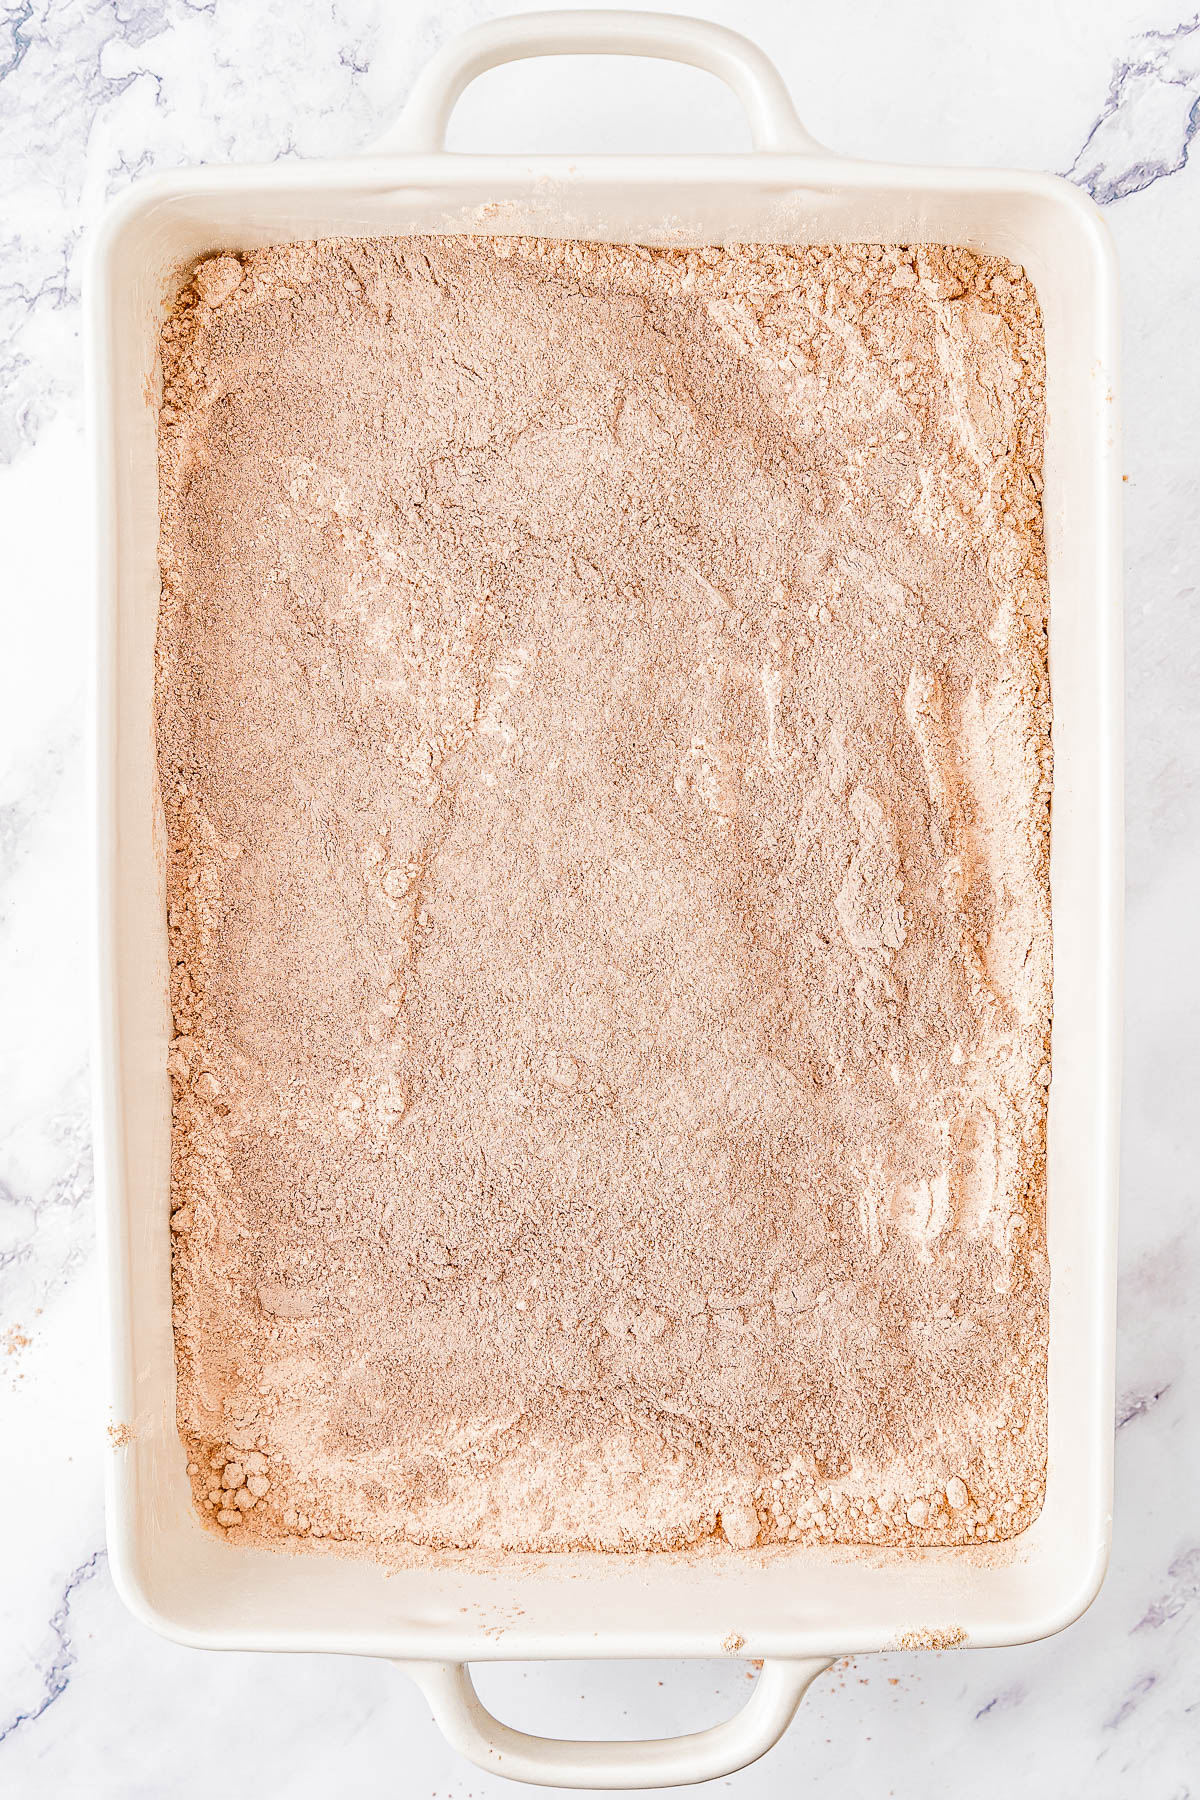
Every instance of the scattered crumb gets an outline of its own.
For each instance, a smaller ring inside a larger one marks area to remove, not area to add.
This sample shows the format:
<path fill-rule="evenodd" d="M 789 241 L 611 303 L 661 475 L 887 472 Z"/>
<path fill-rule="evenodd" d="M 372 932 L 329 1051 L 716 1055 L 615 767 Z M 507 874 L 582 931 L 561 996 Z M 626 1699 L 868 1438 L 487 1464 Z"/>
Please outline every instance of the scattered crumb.
<path fill-rule="evenodd" d="M 943 1650 L 955 1648 L 966 1643 L 968 1634 L 960 1627 L 949 1627 L 944 1629 L 926 1628 L 906 1632 L 886 1648 L 897 1650 Z"/>

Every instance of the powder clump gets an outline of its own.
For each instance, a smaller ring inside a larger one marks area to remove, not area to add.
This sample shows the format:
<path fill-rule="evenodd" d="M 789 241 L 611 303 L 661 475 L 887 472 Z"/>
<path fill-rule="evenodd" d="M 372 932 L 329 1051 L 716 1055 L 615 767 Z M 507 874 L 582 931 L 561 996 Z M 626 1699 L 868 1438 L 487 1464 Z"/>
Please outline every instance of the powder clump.
<path fill-rule="evenodd" d="M 617 1551 L 713 1543 L 958 1544 L 1011 1537 L 1037 1515 L 1045 1472 L 1044 1134 L 1049 1032 L 1049 704 L 1040 488 L 1044 349 L 1035 295 L 1015 266 L 943 246 L 662 249 L 526 239 L 330 240 L 210 258 L 194 271 L 163 331 L 158 756 L 169 848 L 173 1256 L 180 1421 L 198 1506 L 238 1541 Z"/>

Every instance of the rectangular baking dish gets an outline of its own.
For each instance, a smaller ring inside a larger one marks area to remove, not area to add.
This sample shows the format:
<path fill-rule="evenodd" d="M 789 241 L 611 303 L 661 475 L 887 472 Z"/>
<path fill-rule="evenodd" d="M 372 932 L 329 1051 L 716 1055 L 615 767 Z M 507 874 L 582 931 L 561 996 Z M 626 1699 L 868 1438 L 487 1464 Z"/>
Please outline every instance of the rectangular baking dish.
<path fill-rule="evenodd" d="M 892 166 L 831 156 L 802 131 L 777 72 L 751 43 L 715 25 L 668 15 L 575 12 L 496 19 L 453 43 L 424 71 L 396 128 L 366 155 L 341 161 L 185 171 L 139 182 L 110 209 L 93 245 L 88 288 L 89 397 L 99 491 L 95 790 L 98 921 L 95 1065 L 98 1199 L 109 1294 L 112 1417 L 131 1432 L 108 1462 L 108 1529 L 113 1578 L 138 1618 L 181 1643 L 214 1648 L 358 1653 L 400 1660 L 421 1682 L 445 1731 L 465 1754 L 510 1776 L 561 1785 L 646 1786 L 716 1776 L 761 1754 L 783 1730 L 809 1680 L 831 1657 L 909 1643 L 1015 1644 L 1057 1632 L 1087 1607 L 1103 1578 L 1110 1528 L 1121 881 L 1119 515 L 1116 262 L 1096 208 L 1067 182 L 1038 174 Z M 164 853 L 153 734 L 153 653 L 158 603 L 156 458 L 157 334 L 181 267 L 210 252 L 328 235 L 518 232 L 641 243 L 953 242 L 1024 264 L 1043 306 L 1048 374 L 1045 479 L 1055 756 L 1051 864 L 1054 953 L 1053 1075 L 1048 1122 L 1048 1227 L 1051 1268 L 1048 1486 L 1042 1515 L 1017 1541 L 984 1549 L 856 1552 L 795 1546 L 748 1552 L 475 1559 L 431 1555 L 402 1573 L 331 1555 L 282 1555 L 231 1545 L 199 1524 L 176 1431 L 168 1221 L 170 1111 Z M 583 52 L 639 54 L 688 62 L 726 79 L 748 109 L 755 148 L 744 155 L 541 158 L 447 154 L 444 127 L 461 89 L 488 67 L 521 57 Z M 464 1667 L 473 1658 L 718 1656 L 731 1645 L 767 1663 L 747 1709 L 704 1734 L 652 1744 L 558 1744 L 512 1732 L 484 1713 Z"/>

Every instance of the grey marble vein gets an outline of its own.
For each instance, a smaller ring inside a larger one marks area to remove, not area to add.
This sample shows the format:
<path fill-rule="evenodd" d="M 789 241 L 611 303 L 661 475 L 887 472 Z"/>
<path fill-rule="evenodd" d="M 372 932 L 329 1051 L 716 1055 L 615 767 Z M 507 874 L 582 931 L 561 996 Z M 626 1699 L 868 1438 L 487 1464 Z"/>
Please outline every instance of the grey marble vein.
<path fill-rule="evenodd" d="M 975 1719 L 981 1719 L 997 1710 L 1005 1710 L 1019 1706 L 1026 1699 L 1026 1690 L 1023 1684 L 1015 1684 L 990 1699 L 975 1712 Z"/>
<path fill-rule="evenodd" d="M 48 1621 L 48 1630 L 53 1646 L 49 1660 L 38 1664 L 42 1677 L 42 1693 L 36 1705 L 26 1709 L 19 1709 L 0 1723 L 0 1746 L 21 1729 L 38 1721 L 69 1687 L 71 1670 L 77 1661 L 77 1652 L 71 1636 L 70 1617 L 73 1596 L 79 1588 L 94 1577 L 98 1569 L 106 1560 L 106 1552 L 99 1548 L 84 1562 L 78 1565 L 67 1578 L 58 1605 Z"/>
<path fill-rule="evenodd" d="M 1168 1585 L 1166 1593 L 1149 1608 L 1134 1628 L 1135 1631 L 1159 1630 L 1163 1625 L 1182 1617 L 1186 1619 L 1193 1610 L 1200 1608 L 1200 1546 L 1190 1548 L 1173 1559 L 1167 1570 Z"/>
<path fill-rule="evenodd" d="M 1125 1724 L 1156 1686 L 1159 1676 L 1154 1672 L 1148 1672 L 1132 1684 L 1118 1709 L 1105 1723 L 1105 1729 L 1115 1731 Z"/>
<path fill-rule="evenodd" d="M 1200 125 L 1200 18 L 1200 14 L 1169 29 L 1144 31 L 1116 65 L 1105 102 L 1067 173 L 1102 206 L 1139 192 L 1186 167 L 1190 146 Z"/>
<path fill-rule="evenodd" d="M 1151 1390 L 1128 1393 L 1118 1400 L 1115 1419 L 1116 1429 L 1120 1431 L 1136 1419 L 1144 1416 L 1154 1408 L 1171 1389 L 1172 1383 L 1168 1380 Z"/>

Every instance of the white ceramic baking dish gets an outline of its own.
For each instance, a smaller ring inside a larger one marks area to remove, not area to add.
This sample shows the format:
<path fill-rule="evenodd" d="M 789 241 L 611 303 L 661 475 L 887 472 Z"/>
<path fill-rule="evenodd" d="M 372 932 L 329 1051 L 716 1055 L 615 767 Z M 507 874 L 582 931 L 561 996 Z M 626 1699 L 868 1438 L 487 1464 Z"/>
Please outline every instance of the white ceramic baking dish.
<path fill-rule="evenodd" d="M 801 129 L 778 74 L 754 46 L 721 27 L 672 16 L 577 11 L 496 19 L 451 44 L 424 71 L 396 128 L 366 155 L 336 162 L 190 170 L 139 183 L 110 209 L 94 244 L 89 282 L 90 394 L 99 483 L 98 696 L 96 786 L 99 917 L 96 1057 L 97 1183 L 110 1297 L 113 1417 L 132 1429 L 111 1460 L 108 1495 L 112 1572 L 127 1603 L 145 1623 L 188 1645 L 280 1651 L 337 1651 L 396 1659 L 418 1679 L 450 1741 L 483 1765 L 534 1782 L 597 1787 L 666 1785 L 724 1774 L 766 1750 L 783 1731 L 809 1681 L 831 1658 L 916 1640 L 997 1646 L 1053 1634 L 1087 1607 L 1104 1574 L 1110 1525 L 1120 921 L 1120 670 L 1115 258 L 1099 213 L 1069 184 L 1045 175 L 883 165 L 831 156 Z M 168 1024 L 163 842 L 152 741 L 152 657 L 158 602 L 156 461 L 157 331 L 180 266 L 203 253 L 327 235 L 482 231 L 648 242 L 948 241 L 1007 256 L 1027 267 L 1044 309 L 1048 373 L 1045 487 L 1055 754 L 1051 871 L 1055 956 L 1048 1169 L 1051 1288 L 1049 1480 L 1042 1516 L 1012 1545 L 983 1549 L 870 1554 L 798 1547 L 701 1555 L 514 1557 L 482 1567 L 465 1553 L 390 1575 L 367 1562 L 239 1548 L 200 1527 L 176 1431 L 168 1235 Z M 692 63 L 725 79 L 749 112 L 755 149 L 745 155 L 545 158 L 451 155 L 442 148 L 447 116 L 468 81 L 504 60 L 569 52 L 638 54 Z M 471 1659 L 720 1656 L 733 1644 L 766 1664 L 749 1703 L 736 1718 L 690 1738 L 635 1744 L 558 1743 L 513 1732 L 485 1713 L 465 1668 Z"/>

